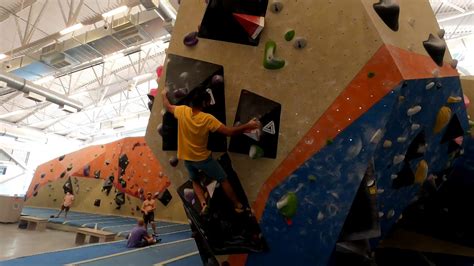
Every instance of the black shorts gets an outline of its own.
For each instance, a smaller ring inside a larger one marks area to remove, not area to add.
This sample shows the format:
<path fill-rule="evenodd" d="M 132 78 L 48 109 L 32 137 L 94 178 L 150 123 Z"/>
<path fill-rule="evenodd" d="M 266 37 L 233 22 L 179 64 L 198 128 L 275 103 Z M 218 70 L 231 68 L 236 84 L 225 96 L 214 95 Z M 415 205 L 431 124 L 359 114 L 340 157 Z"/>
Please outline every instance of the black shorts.
<path fill-rule="evenodd" d="M 147 212 L 149 213 L 145 215 L 144 213 L 143 218 L 143 219 L 145 223 L 146 224 L 147 224 L 153 221 L 154 223 L 154 212 Z"/>
<path fill-rule="evenodd" d="M 70 207 L 68 206 L 66 206 L 62 205 L 61 208 L 61 210 L 69 211 Z"/>

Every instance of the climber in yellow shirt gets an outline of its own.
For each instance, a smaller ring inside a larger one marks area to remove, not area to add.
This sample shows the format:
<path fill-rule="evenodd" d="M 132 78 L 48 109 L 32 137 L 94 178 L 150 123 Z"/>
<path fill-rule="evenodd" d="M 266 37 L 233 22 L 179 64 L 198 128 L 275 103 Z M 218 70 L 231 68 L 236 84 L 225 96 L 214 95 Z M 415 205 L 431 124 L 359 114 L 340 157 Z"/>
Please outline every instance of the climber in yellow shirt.
<path fill-rule="evenodd" d="M 254 119 L 243 125 L 235 127 L 228 127 L 223 124 L 212 115 L 201 111 L 206 107 L 210 105 L 211 99 L 210 96 L 203 87 L 194 89 L 190 107 L 183 105 L 181 106 L 171 105 L 166 95 L 168 91 L 167 87 L 162 93 L 163 105 L 168 112 L 173 113 L 178 122 L 178 149 L 177 158 L 183 161 L 193 183 L 193 188 L 202 208 L 201 213 L 206 214 L 208 210 L 204 195 L 204 191 L 199 182 L 199 177 L 198 172 L 202 171 L 208 176 L 214 179 L 221 184 L 224 191 L 233 204 L 236 212 L 240 213 L 244 211 L 243 206 L 237 198 L 233 189 L 228 180 L 225 172 L 218 162 L 212 158 L 211 153 L 207 148 L 209 132 L 218 132 L 227 136 L 231 136 L 243 133 L 260 127 L 260 123 Z"/>

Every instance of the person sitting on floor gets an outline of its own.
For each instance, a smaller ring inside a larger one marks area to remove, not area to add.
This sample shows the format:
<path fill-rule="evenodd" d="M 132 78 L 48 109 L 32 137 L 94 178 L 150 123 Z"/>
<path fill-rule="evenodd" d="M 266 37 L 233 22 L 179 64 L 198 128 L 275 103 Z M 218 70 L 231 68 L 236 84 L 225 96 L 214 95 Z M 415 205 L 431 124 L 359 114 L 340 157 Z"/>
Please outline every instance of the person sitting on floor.
<path fill-rule="evenodd" d="M 144 247 L 150 245 L 152 245 L 160 241 L 160 238 L 158 241 L 147 233 L 143 219 L 138 219 L 137 226 L 132 229 L 128 237 L 127 247 L 130 248 L 137 248 Z"/>

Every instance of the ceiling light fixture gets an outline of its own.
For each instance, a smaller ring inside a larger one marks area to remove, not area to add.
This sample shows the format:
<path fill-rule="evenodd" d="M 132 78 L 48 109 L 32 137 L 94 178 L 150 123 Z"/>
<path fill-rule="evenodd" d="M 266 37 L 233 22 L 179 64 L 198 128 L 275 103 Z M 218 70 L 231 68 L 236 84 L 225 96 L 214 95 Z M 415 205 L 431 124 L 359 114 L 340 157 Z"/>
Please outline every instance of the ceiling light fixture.
<path fill-rule="evenodd" d="M 126 6 L 121 6 L 119 7 L 114 9 L 103 14 L 102 15 L 102 16 L 104 19 L 110 17 L 111 17 L 118 14 L 128 11 L 128 7 Z"/>
<path fill-rule="evenodd" d="M 82 23 L 78 23 L 76 24 L 71 26 L 67 28 L 60 31 L 61 36 L 62 35 L 65 35 L 72 32 L 77 30 L 83 27 L 83 24 Z"/>

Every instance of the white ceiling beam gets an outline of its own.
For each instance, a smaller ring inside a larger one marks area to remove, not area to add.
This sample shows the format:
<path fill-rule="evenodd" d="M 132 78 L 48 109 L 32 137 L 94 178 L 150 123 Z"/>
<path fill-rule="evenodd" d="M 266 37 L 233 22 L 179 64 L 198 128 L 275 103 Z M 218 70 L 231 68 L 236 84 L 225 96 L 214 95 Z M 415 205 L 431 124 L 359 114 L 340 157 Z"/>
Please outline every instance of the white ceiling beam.
<path fill-rule="evenodd" d="M 474 15 L 474 10 L 473 10 L 471 11 L 470 11 L 463 13 L 442 18 L 438 19 L 438 22 L 441 23 L 448 21 L 453 20 L 464 17 L 472 15 Z"/>

